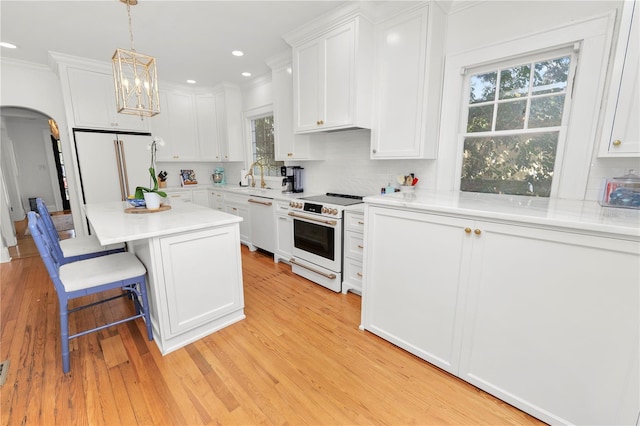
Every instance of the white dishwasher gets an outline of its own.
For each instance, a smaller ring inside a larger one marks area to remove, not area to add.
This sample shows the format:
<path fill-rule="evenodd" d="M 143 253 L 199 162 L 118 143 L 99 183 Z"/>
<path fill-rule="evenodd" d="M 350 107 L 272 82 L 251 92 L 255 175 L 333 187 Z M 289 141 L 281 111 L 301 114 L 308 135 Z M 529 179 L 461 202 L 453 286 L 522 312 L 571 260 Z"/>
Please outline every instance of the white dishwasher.
<path fill-rule="evenodd" d="M 252 197 L 248 199 L 249 207 L 249 215 L 251 223 L 251 244 L 255 247 L 257 247 L 267 251 L 273 253 L 275 249 L 275 216 L 273 203 L 272 199 L 260 197 Z"/>

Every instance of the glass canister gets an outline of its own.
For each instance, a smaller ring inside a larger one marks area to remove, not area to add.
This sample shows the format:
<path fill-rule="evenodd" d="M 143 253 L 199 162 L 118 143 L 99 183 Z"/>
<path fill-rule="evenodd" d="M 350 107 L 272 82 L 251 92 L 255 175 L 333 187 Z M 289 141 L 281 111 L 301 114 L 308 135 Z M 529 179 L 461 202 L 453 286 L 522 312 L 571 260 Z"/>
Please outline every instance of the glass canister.
<path fill-rule="evenodd" d="M 601 205 L 608 207 L 618 207 L 625 208 L 640 209 L 640 176 L 635 174 L 635 170 L 631 169 L 627 175 L 607 179 L 605 183 L 605 189 Z"/>

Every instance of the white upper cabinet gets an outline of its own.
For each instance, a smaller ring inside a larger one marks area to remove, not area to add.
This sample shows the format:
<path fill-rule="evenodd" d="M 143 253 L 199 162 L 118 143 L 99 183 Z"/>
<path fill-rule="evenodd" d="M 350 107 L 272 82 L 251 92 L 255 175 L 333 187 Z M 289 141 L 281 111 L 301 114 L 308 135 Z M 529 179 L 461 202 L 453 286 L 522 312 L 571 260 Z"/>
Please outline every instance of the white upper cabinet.
<path fill-rule="evenodd" d="M 385 20 L 376 25 L 375 40 L 375 64 L 374 113 L 371 143 L 371 159 L 431 159 L 436 158 L 443 55 L 442 47 L 443 43 L 445 17 L 440 9 L 426 4 L 421 4 Z"/>
<path fill-rule="evenodd" d="M 161 111 L 159 115 L 152 117 L 152 134 L 164 139 L 165 145 L 158 150 L 157 161 L 195 161 L 199 160 L 196 125 L 196 114 L 194 101 L 192 93 L 184 91 L 164 89 L 160 91 L 160 103 Z"/>
<path fill-rule="evenodd" d="M 636 1 L 624 1 L 623 5 L 620 28 L 612 72 L 611 84 L 606 105 L 601 144 L 599 155 L 603 157 L 636 157 L 640 156 L 640 95 L 640 37 L 639 12 L 640 3 Z"/>
<path fill-rule="evenodd" d="M 73 120 L 73 127 L 149 132 L 149 119 L 145 117 L 144 119 L 137 115 L 121 114 L 116 111 L 115 90 L 113 76 L 103 72 L 73 67 L 65 67 L 66 79 L 69 89 Z"/>
<path fill-rule="evenodd" d="M 217 129 L 218 145 L 218 154 L 222 161 L 244 161 L 244 153 L 242 133 L 242 102 L 240 89 L 236 86 L 225 83 L 214 87 L 214 97 Z"/>
<path fill-rule="evenodd" d="M 289 51 L 288 54 L 273 58 L 267 61 L 268 65 L 272 68 L 272 88 L 275 138 L 274 142 L 275 154 L 275 160 L 279 161 L 296 160 L 305 160 L 310 159 L 309 135 L 298 134 L 294 134 L 293 123 L 293 77 L 291 59 L 291 55 Z"/>
<path fill-rule="evenodd" d="M 356 10 L 334 17 L 324 17 L 284 36 L 285 40 L 293 47 L 293 100 L 294 130 L 298 133 L 303 133 L 359 127 L 364 128 L 371 128 L 371 116 L 373 49 L 373 25 Z"/>
<path fill-rule="evenodd" d="M 215 103 L 215 99 L 213 93 L 204 93 L 195 95 L 195 102 L 197 118 L 197 125 L 198 143 L 200 154 L 201 161 L 221 161 L 219 149 L 219 144 L 217 130 Z"/>

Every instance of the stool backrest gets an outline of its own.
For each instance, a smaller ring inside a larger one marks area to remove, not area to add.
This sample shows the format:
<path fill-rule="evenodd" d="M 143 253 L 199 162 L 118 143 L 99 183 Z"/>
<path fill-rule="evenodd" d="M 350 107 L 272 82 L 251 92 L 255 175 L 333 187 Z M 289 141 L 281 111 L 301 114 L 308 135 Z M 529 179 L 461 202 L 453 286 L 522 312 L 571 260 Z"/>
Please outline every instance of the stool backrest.
<path fill-rule="evenodd" d="M 53 242 L 59 242 L 60 240 L 59 235 L 56 229 L 50 214 L 46 205 L 42 199 L 38 197 L 36 200 L 36 204 L 38 212 L 40 216 L 40 221 L 44 224 L 45 230 L 47 234 L 49 239 Z M 59 244 L 55 244 L 54 250 L 56 250 L 56 254 L 58 259 L 62 259 L 64 256 L 61 248 Z"/>
<path fill-rule="evenodd" d="M 59 277 L 60 259 L 56 253 L 56 245 L 59 250 L 59 240 L 51 241 L 51 240 L 46 230 L 46 226 L 36 212 L 30 211 L 27 213 L 28 219 L 28 226 L 35 243 L 38 249 L 39 253 L 58 292 L 65 292 Z"/>

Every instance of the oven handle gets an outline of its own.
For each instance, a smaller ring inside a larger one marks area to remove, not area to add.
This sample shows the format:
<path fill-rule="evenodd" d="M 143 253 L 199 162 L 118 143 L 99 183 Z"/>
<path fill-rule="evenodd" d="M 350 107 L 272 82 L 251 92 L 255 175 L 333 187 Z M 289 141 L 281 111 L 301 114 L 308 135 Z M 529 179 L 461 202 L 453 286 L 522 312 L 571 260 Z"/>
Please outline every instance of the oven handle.
<path fill-rule="evenodd" d="M 251 203 L 261 204 L 266 206 L 270 206 L 274 203 L 270 202 L 266 202 L 260 201 L 253 199 L 248 199 L 248 202 Z"/>
<path fill-rule="evenodd" d="M 336 279 L 336 275 L 332 273 L 328 274 L 300 263 L 296 262 L 294 257 L 289 260 L 290 264 L 291 263 L 304 268 L 315 273 L 323 276 L 330 279 Z"/>
<path fill-rule="evenodd" d="M 303 219 L 322 223 L 334 226 L 337 224 L 337 221 L 333 220 L 319 219 L 302 215 L 297 214 L 294 212 L 289 212 L 288 215 L 294 217 L 300 218 Z"/>

